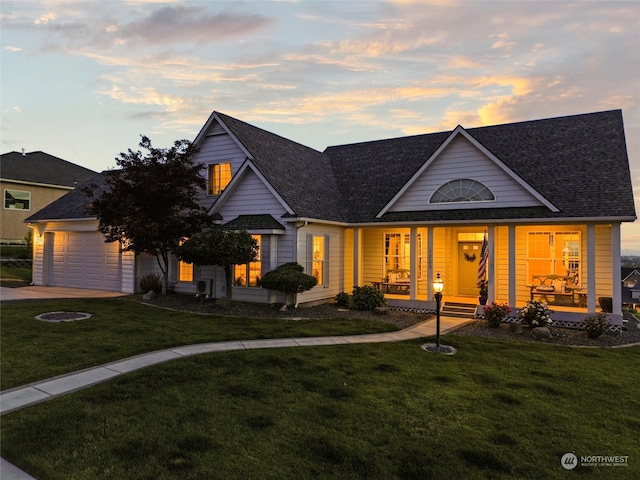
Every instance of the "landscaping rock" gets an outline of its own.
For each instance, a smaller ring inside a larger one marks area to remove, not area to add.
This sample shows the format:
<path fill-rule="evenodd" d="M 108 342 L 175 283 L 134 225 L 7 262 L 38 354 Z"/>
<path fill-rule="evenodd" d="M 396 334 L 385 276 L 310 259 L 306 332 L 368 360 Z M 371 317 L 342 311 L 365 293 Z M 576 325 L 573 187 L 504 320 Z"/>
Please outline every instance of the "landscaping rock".
<path fill-rule="evenodd" d="M 522 324 L 519 322 L 514 322 L 510 324 L 510 330 L 514 333 L 522 333 Z"/>
<path fill-rule="evenodd" d="M 157 296 L 157 294 L 152 290 L 151 290 L 142 296 L 143 300 L 152 300 L 156 298 Z"/>
<path fill-rule="evenodd" d="M 531 333 L 533 337 L 537 340 L 549 340 L 553 339 L 552 333 L 548 327 L 537 327 L 532 329 Z"/>
<path fill-rule="evenodd" d="M 375 307 L 374 312 L 379 315 L 386 315 L 388 312 L 388 308 L 386 307 Z"/>

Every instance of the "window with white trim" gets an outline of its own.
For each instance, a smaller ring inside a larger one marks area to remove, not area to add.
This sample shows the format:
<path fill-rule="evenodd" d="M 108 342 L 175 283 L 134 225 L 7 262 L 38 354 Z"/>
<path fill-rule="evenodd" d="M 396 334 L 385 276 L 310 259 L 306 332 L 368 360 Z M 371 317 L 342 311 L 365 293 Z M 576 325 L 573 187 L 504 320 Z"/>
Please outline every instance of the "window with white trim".
<path fill-rule="evenodd" d="M 412 269 L 411 263 L 410 234 L 406 233 L 384 233 L 384 240 L 385 249 L 384 254 L 384 260 L 385 276 L 388 276 L 390 271 L 407 270 L 410 276 Z M 418 233 L 416 236 L 416 244 L 417 278 L 421 278 L 423 262 L 422 251 L 422 234 Z"/>
<path fill-rule="evenodd" d="M 257 242 L 258 250 L 256 260 L 247 264 L 235 265 L 234 270 L 234 286 L 239 287 L 258 287 L 260 284 L 262 264 L 261 255 L 261 245 L 262 235 L 251 235 Z"/>
<path fill-rule="evenodd" d="M 178 282 L 193 282 L 193 277 L 194 273 L 193 268 L 193 264 L 184 262 L 182 261 L 178 261 Z"/>
<path fill-rule="evenodd" d="M 317 286 L 329 287 L 329 258 L 330 254 L 329 250 L 330 240 L 330 235 L 319 235 L 307 234 L 307 262 L 306 273 L 315 277 L 317 281 Z"/>
<path fill-rule="evenodd" d="M 574 231 L 566 232 L 529 232 L 527 238 L 527 259 L 528 279 L 531 283 L 533 275 L 545 275 L 549 274 L 574 277 L 573 281 L 576 286 L 580 284 L 581 241 L 580 232 Z"/>
<path fill-rule="evenodd" d="M 460 178 L 448 182 L 442 185 L 434 192 L 429 200 L 429 204 L 470 202 L 489 201 L 495 201 L 495 196 L 489 188 L 482 183 L 472 179 L 464 178 Z"/>
<path fill-rule="evenodd" d="M 26 210 L 30 210 L 31 196 L 31 192 L 25 191 L 15 190 L 9 189 L 5 189 L 5 196 L 4 207 L 5 209 Z"/>
<path fill-rule="evenodd" d="M 231 163 L 220 163 L 218 164 L 213 164 L 208 166 L 208 195 L 219 195 L 224 190 L 231 180 Z"/>

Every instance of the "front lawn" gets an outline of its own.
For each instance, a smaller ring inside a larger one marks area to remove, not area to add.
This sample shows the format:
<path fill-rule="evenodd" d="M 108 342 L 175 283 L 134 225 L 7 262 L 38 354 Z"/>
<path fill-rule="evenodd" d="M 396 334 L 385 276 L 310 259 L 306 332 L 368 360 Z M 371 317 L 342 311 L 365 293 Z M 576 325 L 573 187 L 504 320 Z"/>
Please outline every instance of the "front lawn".
<path fill-rule="evenodd" d="M 375 333 L 396 330 L 395 326 L 376 321 L 335 319 L 329 320 L 297 320 L 253 319 L 202 315 L 166 310 L 138 303 L 126 297 L 113 299 L 80 299 L 3 303 L 0 336 L 0 359 L 1 377 L 0 388 L 4 390 L 38 380 L 143 353 L 181 345 L 233 340 Z M 91 313 L 91 319 L 65 323 L 47 323 L 36 320 L 35 315 L 55 311 L 75 311 Z"/>
<path fill-rule="evenodd" d="M 640 476 L 637 435 L 640 430 L 640 347 L 617 349 L 580 349 L 448 335 L 443 340 L 459 349 L 455 356 L 444 356 L 422 351 L 421 341 L 242 351 L 202 355 L 165 363 L 2 417 L 2 455 L 39 479 L 125 479 L 142 478 L 165 479 L 445 479 L 636 478 Z M 569 451 L 579 456 L 614 455 L 629 456 L 626 467 L 579 466 L 572 472 L 561 467 L 560 458 Z"/>

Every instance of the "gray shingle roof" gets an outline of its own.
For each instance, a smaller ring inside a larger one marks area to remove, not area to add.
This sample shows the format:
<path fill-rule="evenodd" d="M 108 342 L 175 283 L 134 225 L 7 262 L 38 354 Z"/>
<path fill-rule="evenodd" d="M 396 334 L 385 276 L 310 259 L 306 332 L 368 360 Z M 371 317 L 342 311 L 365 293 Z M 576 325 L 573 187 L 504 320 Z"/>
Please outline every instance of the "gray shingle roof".
<path fill-rule="evenodd" d="M 91 201 L 98 196 L 107 187 L 106 178 L 114 171 L 105 171 L 92 177 L 81 184 L 76 188 L 27 218 L 24 222 L 33 222 L 42 220 L 59 219 L 88 219 L 95 218 L 95 215 L 87 214 L 87 208 Z M 92 196 L 87 195 L 85 189 L 91 186 L 94 187 Z"/>
<path fill-rule="evenodd" d="M 344 208 L 332 170 L 330 158 L 318 151 L 246 123 L 224 114 L 216 112 L 224 123 L 251 154 L 255 165 L 277 192 L 294 211 L 297 216 L 336 221 L 345 221 Z"/>
<path fill-rule="evenodd" d="M 555 213 L 545 208 L 511 208 L 388 213 L 378 220 L 374 217 L 452 132 L 444 132 L 326 148 L 325 153 L 332 158 L 337 180 L 348 210 L 348 217 L 351 222 L 396 221 L 418 221 L 541 218 L 598 217 L 635 217 L 635 211 L 621 110 L 602 112 L 467 129 L 466 131 L 545 197 L 561 210 Z"/>
<path fill-rule="evenodd" d="M 411 212 L 388 212 L 379 219 L 374 218 L 412 176 L 452 133 L 444 132 L 330 147 L 322 153 L 218 112 L 219 117 L 251 154 L 255 165 L 298 216 L 350 223 L 470 221 L 570 218 L 611 218 L 630 219 L 636 217 L 621 110 L 603 112 L 467 129 L 468 133 L 558 208 L 560 212 L 553 212 L 545 207 L 498 208 Z M 78 188 L 30 217 L 27 221 L 48 219 L 91 218 L 85 211 L 89 201 L 82 188 Z M 88 182 L 104 186 L 104 177 L 110 172 L 104 172 Z M 256 216 L 248 215 L 253 223 Z"/>
<path fill-rule="evenodd" d="M 31 152 L 23 154 L 13 151 L 0 156 L 0 176 L 4 179 L 53 185 L 74 187 L 95 175 L 96 172 L 41 151 Z"/>

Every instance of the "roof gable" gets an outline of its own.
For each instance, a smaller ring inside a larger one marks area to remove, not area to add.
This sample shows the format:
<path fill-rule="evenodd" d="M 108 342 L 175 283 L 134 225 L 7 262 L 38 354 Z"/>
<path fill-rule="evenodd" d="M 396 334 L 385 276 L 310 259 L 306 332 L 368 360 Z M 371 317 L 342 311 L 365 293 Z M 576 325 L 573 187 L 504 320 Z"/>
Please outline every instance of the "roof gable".
<path fill-rule="evenodd" d="M 424 163 L 383 208 L 376 217 L 379 218 L 388 211 L 461 209 L 470 208 L 494 208 L 536 206 L 545 206 L 552 211 L 559 211 L 554 205 L 540 194 L 474 138 L 468 134 L 463 127 L 458 126 L 451 133 Z M 451 180 L 468 179 L 486 186 L 490 191 L 498 193 L 492 202 L 463 202 L 430 204 L 429 199 L 439 187 Z"/>
<path fill-rule="evenodd" d="M 242 145 L 255 168 L 290 208 L 296 217 L 343 222 L 345 218 L 340 192 L 335 179 L 330 159 L 322 153 L 293 141 L 241 121 L 216 111 L 213 118 L 219 120 L 227 132 Z"/>
<path fill-rule="evenodd" d="M 213 204 L 210 209 L 210 213 L 216 212 L 220 212 L 226 204 L 236 197 L 242 194 L 242 190 L 248 178 L 255 177 L 259 183 L 257 187 L 254 182 L 248 187 L 253 198 L 262 197 L 262 203 L 265 196 L 272 196 L 285 211 L 290 215 L 294 215 L 293 210 L 265 178 L 259 170 L 255 166 L 251 160 L 247 159 L 240 168 L 238 172 L 233 176 L 230 182 Z M 257 205 L 254 209 L 260 209 Z"/>
<path fill-rule="evenodd" d="M 469 140 L 493 159 L 496 165 L 502 164 L 505 173 L 510 171 L 522 186 L 543 203 L 539 206 L 482 209 L 454 208 L 446 210 L 396 211 L 383 210 L 418 173 L 428 159 L 437 157 L 436 152 L 451 136 L 453 132 L 444 132 L 330 147 L 324 151 L 332 160 L 337 181 L 345 203 L 349 220 L 355 223 L 384 222 L 485 222 L 489 220 L 517 220 L 526 219 L 546 221 L 569 219 L 599 219 L 631 221 L 636 218 L 621 110 L 609 111 L 461 130 Z"/>

